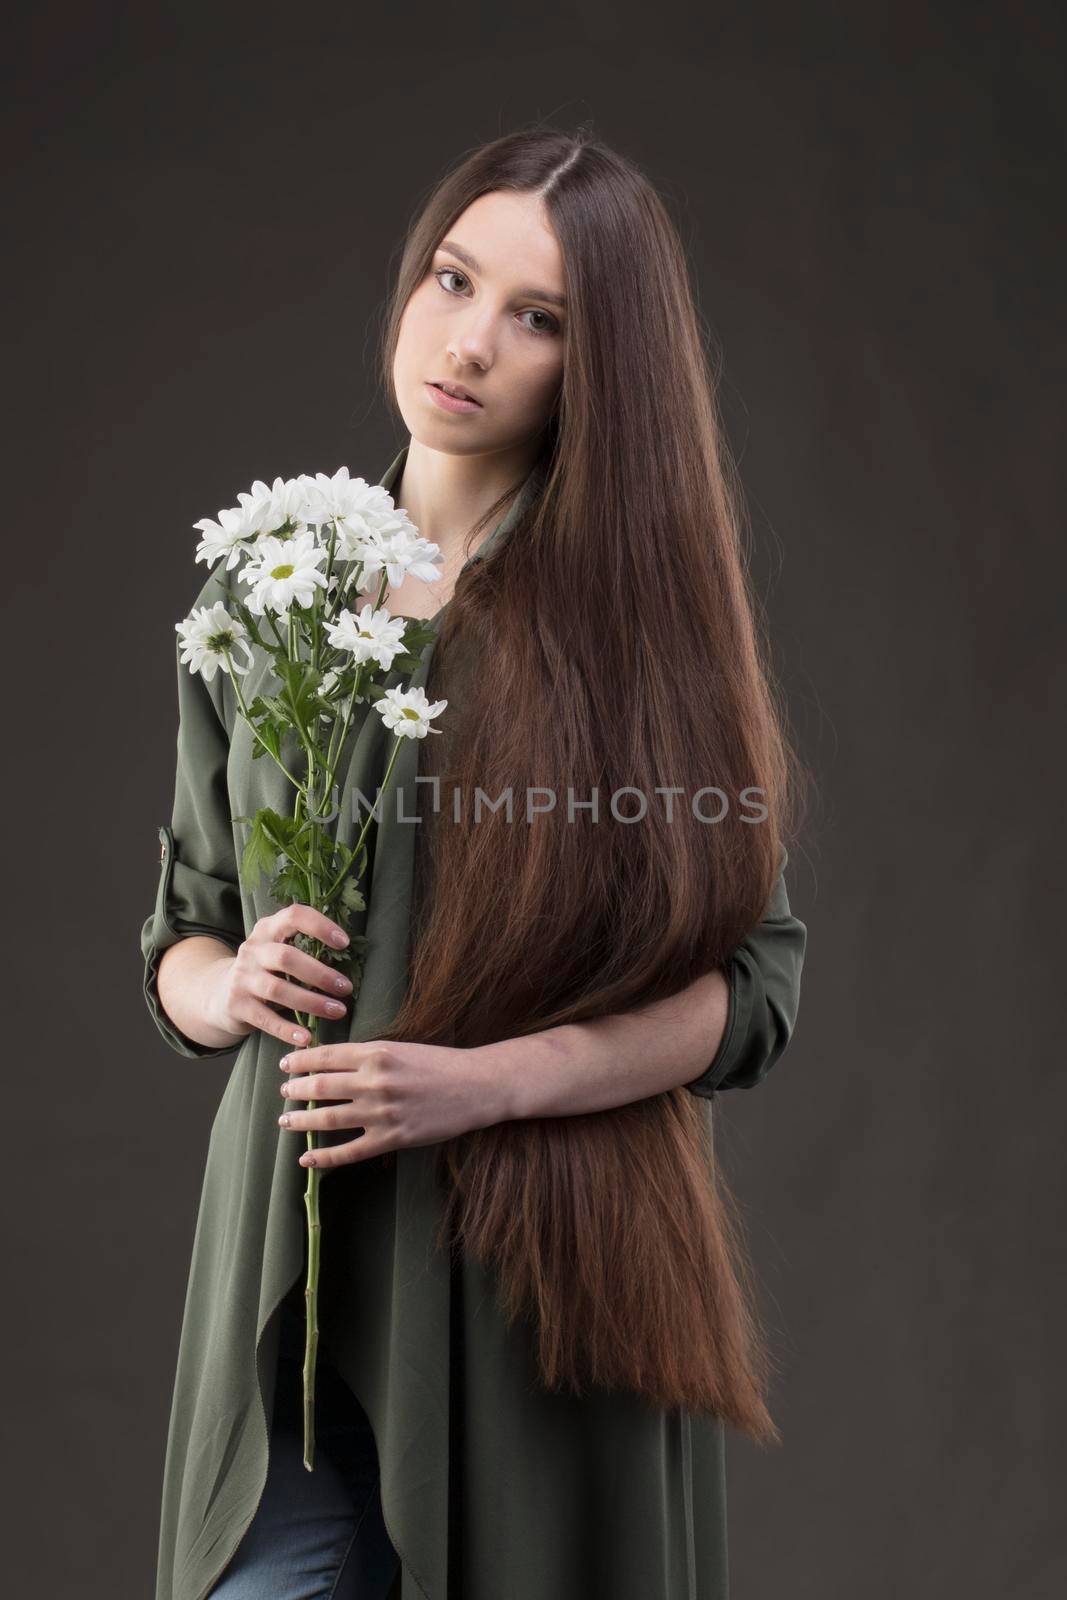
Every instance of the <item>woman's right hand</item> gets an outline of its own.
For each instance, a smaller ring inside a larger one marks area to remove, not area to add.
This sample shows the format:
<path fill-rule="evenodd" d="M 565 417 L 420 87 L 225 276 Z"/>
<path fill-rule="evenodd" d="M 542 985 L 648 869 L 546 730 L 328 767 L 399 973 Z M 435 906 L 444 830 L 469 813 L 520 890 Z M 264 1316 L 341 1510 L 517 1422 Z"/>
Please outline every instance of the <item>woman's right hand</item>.
<path fill-rule="evenodd" d="M 350 943 L 348 936 L 335 922 L 306 904 L 294 903 L 258 919 L 234 957 L 214 964 L 205 1004 L 206 1020 L 237 1038 L 257 1028 L 287 1043 L 305 1045 L 311 1040 L 308 1030 L 271 1008 L 275 1006 L 337 1020 L 346 1013 L 342 998 L 352 992 L 352 983 L 346 976 L 287 941 L 299 932 L 339 949 Z"/>

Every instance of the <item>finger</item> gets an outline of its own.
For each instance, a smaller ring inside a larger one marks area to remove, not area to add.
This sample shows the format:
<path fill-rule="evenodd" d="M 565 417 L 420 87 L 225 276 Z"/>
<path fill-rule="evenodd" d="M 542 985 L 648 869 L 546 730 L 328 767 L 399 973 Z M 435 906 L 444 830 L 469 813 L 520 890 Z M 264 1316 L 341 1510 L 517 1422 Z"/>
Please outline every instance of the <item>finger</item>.
<path fill-rule="evenodd" d="M 346 994 L 351 992 L 353 985 L 348 977 L 294 945 L 279 942 L 263 945 L 258 953 L 264 965 L 276 971 L 284 971 L 319 989 L 338 994 Z"/>
<path fill-rule="evenodd" d="M 272 972 L 268 968 L 258 967 L 249 980 L 251 992 L 262 1000 L 294 1010 L 337 1020 L 346 1014 L 347 1006 L 341 999 L 328 997 L 319 991 L 306 989 Z"/>
<path fill-rule="evenodd" d="M 289 1101 L 311 1101 L 336 1100 L 344 1097 L 350 1100 L 359 1092 L 358 1080 L 354 1076 L 336 1072 L 331 1073 L 311 1074 L 288 1079 L 281 1083 L 280 1092 L 283 1098 Z"/>
<path fill-rule="evenodd" d="M 330 1168 L 354 1164 L 394 1149 L 394 1144 L 390 1139 L 365 1134 L 361 1137 L 333 1145 L 315 1147 L 314 1151 L 306 1151 L 299 1157 L 299 1164 L 303 1167 Z"/>
<path fill-rule="evenodd" d="M 326 1131 L 337 1129 L 366 1128 L 366 1113 L 359 1110 L 349 1099 L 339 1104 L 317 1105 L 313 1108 L 298 1109 L 287 1107 L 279 1116 L 279 1126 L 289 1131 L 304 1132 L 309 1130 Z"/>
<path fill-rule="evenodd" d="M 304 1045 L 308 1043 L 311 1037 L 309 1030 L 282 1016 L 249 995 L 239 1006 L 236 1013 L 239 1020 L 249 1022 L 261 1031 L 288 1044 Z"/>
<path fill-rule="evenodd" d="M 340 925 L 311 906 L 295 901 L 262 920 L 270 925 L 269 937 L 285 942 L 299 931 L 337 949 L 344 949 L 350 942 L 348 934 Z"/>
<path fill-rule="evenodd" d="M 307 1073 L 315 1071 L 334 1072 L 345 1070 L 352 1072 L 359 1070 L 358 1049 L 350 1043 L 342 1045 L 326 1043 L 291 1051 L 280 1059 L 279 1066 L 289 1073 Z"/>

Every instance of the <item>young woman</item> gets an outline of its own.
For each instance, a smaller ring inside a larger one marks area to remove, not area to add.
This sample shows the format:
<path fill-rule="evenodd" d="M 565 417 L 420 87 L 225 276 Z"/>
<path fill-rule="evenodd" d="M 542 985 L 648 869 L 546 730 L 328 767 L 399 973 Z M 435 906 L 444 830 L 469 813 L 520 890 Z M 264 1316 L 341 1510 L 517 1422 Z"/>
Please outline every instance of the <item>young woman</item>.
<path fill-rule="evenodd" d="M 724 1429 L 777 1439 L 765 1402 L 769 1357 L 761 1342 L 736 1215 L 713 1156 L 711 1116 L 716 1092 L 757 1084 L 786 1048 L 795 1023 L 807 930 L 791 913 L 783 876 L 797 784 L 753 616 L 732 491 L 683 251 L 662 202 L 635 167 L 594 139 L 537 128 L 499 139 L 467 156 L 432 193 L 408 235 L 382 344 L 384 386 L 411 436 L 380 480 L 444 556 L 434 584 L 408 578 L 386 598 L 392 613 L 433 618 L 435 633 L 410 681 L 449 701 L 441 738 L 407 741 L 391 780 L 404 805 L 382 805 L 364 927 L 370 946 L 358 997 L 334 996 L 335 970 L 288 942 L 299 932 L 327 938 L 337 927 L 310 906 L 277 907 L 239 886 L 234 816 L 288 801 L 284 776 L 253 755 L 225 673 L 207 681 L 180 666 L 177 783 L 154 912 L 142 928 L 146 1000 L 163 1035 L 180 1055 L 209 1058 L 239 1048 L 212 1131 L 185 1309 L 164 1480 L 157 1600 L 402 1596 L 402 1600 L 719 1600 L 727 1594 Z M 302 1470 L 300 1410 L 307 1128 L 318 1129 L 322 1223 L 316 1468 Z M 378 717 L 352 731 L 339 833 L 349 844 L 363 819 L 346 797 L 375 797 L 391 740 Z M 232 580 L 220 562 L 195 603 L 226 600 Z M 318 1015 L 325 1042 L 310 1050 L 293 1011 Z"/>

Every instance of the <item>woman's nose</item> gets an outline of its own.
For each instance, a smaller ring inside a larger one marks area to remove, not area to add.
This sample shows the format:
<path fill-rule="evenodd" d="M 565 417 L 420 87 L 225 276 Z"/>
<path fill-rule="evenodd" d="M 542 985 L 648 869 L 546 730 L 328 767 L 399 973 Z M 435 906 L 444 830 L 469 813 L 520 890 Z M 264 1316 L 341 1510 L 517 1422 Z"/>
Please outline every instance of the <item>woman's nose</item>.
<path fill-rule="evenodd" d="M 477 366 L 483 371 L 488 370 L 492 360 L 492 335 L 486 318 L 474 314 L 455 329 L 449 345 L 449 354 L 460 364 Z"/>

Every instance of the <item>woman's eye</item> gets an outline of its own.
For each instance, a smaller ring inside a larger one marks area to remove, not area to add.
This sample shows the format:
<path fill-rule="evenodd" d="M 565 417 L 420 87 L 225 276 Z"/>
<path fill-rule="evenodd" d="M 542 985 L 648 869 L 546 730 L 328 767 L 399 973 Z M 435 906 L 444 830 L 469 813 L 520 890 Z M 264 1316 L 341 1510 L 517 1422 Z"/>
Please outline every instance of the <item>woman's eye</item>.
<path fill-rule="evenodd" d="M 555 318 L 542 310 L 536 308 L 532 308 L 521 315 L 547 319 L 547 326 L 537 327 L 528 327 L 528 331 L 536 335 L 545 335 L 558 333 L 559 328 Z M 442 280 L 446 277 L 459 278 L 464 284 L 468 281 L 465 274 L 457 269 L 447 268 L 434 270 L 434 276 L 440 284 L 444 292 L 451 294 L 461 293 L 462 291 L 449 288 Z"/>
<path fill-rule="evenodd" d="M 465 275 L 456 269 L 446 268 L 436 270 L 434 275 L 439 282 L 446 275 L 465 279 Z M 452 290 L 445 291 L 451 293 L 457 292 Z M 446 287 L 442 284 L 442 288 Z"/>
<path fill-rule="evenodd" d="M 548 323 L 547 327 L 536 327 L 529 330 L 536 334 L 552 334 L 558 332 L 558 326 L 550 314 L 535 308 L 533 308 L 527 312 L 524 312 L 523 315 L 546 318 Z"/>

